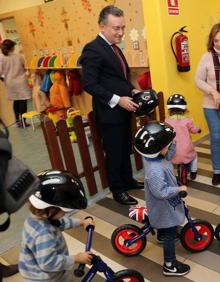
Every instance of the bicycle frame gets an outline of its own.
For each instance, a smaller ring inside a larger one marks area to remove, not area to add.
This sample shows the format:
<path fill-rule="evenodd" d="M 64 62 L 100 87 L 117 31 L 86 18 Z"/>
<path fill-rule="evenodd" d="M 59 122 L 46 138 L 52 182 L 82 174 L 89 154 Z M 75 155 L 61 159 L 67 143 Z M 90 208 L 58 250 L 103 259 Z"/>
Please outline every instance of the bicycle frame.
<path fill-rule="evenodd" d="M 187 164 L 178 164 L 177 167 L 178 179 L 181 183 L 183 185 L 187 185 Z"/>
<path fill-rule="evenodd" d="M 92 263 L 93 265 L 82 280 L 82 282 L 88 282 L 92 281 L 97 272 L 103 272 L 108 282 L 114 282 L 113 275 L 114 275 L 114 271 L 109 267 L 108 266 L 99 256 L 93 255 Z"/>
<path fill-rule="evenodd" d="M 192 219 L 189 213 L 189 210 L 184 200 L 182 199 L 184 206 L 185 215 L 190 226 L 195 236 L 195 240 L 198 241 L 200 241 L 202 239 L 202 235 L 200 235 L 194 224 Z M 182 185 L 187 185 L 187 164 L 178 164 L 177 169 L 178 173 L 178 177 L 180 180 Z"/>
<path fill-rule="evenodd" d="M 194 234 L 195 238 L 196 241 L 200 241 L 202 239 L 202 235 L 200 235 L 194 224 L 189 212 L 189 210 L 185 202 L 185 201 L 182 200 L 182 201 L 184 205 L 184 207 L 185 215 L 190 226 Z"/>
<path fill-rule="evenodd" d="M 81 281 L 84 282 L 88 282 L 92 281 L 98 271 L 104 273 L 105 276 L 108 282 L 114 282 L 114 271 L 98 256 L 93 254 L 92 263 L 93 266 L 92 266 Z M 93 225 L 88 225 L 86 229 L 88 233 L 87 241 L 86 246 L 86 252 L 89 252 L 91 248 L 93 235 L 94 227 Z M 84 269 L 84 264 L 83 267 Z"/>
<path fill-rule="evenodd" d="M 142 233 L 139 235 L 134 237 L 134 238 L 128 240 L 124 240 L 126 241 L 124 242 L 127 247 L 131 246 L 133 244 L 140 239 L 147 236 L 151 231 L 152 235 L 155 235 L 155 232 L 153 228 L 150 224 L 149 222 L 145 224 L 141 229 Z"/>

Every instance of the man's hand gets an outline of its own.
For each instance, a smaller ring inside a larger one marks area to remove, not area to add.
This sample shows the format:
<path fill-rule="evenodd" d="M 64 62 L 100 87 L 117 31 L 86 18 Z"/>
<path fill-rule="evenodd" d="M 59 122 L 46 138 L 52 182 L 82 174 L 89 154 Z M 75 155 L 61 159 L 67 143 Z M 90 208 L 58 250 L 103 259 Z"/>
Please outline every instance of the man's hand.
<path fill-rule="evenodd" d="M 138 109 L 139 105 L 133 102 L 132 99 L 133 98 L 128 97 L 124 96 L 126 97 L 120 97 L 119 103 L 118 103 L 120 107 L 121 107 L 131 112 L 135 112 Z"/>

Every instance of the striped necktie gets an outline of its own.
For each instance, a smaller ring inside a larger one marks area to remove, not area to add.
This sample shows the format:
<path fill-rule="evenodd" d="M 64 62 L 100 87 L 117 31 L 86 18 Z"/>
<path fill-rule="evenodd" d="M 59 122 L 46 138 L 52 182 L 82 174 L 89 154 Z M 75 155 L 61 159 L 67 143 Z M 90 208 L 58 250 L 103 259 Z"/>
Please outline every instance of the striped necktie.
<path fill-rule="evenodd" d="M 118 46 L 114 44 L 110 46 L 113 48 L 115 54 L 118 58 L 120 62 L 125 78 L 127 79 L 127 68 L 126 66 L 124 57 L 122 56 L 122 52 Z"/>

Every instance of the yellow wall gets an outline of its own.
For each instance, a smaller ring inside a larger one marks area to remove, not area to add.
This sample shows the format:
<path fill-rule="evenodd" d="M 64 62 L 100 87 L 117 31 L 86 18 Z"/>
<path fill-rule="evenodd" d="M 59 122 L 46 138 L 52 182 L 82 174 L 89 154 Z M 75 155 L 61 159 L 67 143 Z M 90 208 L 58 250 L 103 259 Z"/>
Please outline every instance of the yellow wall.
<path fill-rule="evenodd" d="M 196 0 L 191 1 L 187 0 L 179 0 L 179 16 L 174 16 L 168 15 L 167 1 L 163 0 L 142 0 L 147 37 L 149 63 L 152 77 L 153 88 L 158 91 L 163 91 L 165 95 L 165 102 L 169 95 L 176 93 L 181 93 L 186 97 L 189 111 L 189 116 L 193 117 L 195 123 L 202 128 L 202 132 L 200 135 L 196 135 L 194 139 L 197 139 L 207 134 L 208 132 L 205 120 L 203 116 L 201 103 L 202 99 L 202 93 L 195 87 L 194 79 L 196 68 L 201 56 L 206 50 L 206 43 L 208 34 L 212 25 L 220 21 L 220 11 L 219 0 L 206 1 Z M 187 26 L 189 41 L 189 46 L 191 69 L 189 72 L 179 73 L 176 68 L 176 63 L 170 47 L 170 39 L 173 33 L 175 32 L 185 25 Z"/>
<path fill-rule="evenodd" d="M 21 9 L 33 6 L 39 5 L 44 3 L 44 0 L 21 0 L 17 1 L 11 0 L 0 0 L 0 9 L 1 13 L 5 13 Z"/>

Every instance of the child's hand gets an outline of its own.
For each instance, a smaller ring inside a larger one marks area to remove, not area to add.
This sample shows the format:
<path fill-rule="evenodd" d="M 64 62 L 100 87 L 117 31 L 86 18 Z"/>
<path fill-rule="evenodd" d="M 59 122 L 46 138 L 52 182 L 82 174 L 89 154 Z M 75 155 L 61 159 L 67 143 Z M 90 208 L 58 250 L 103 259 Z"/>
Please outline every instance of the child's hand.
<path fill-rule="evenodd" d="M 78 263 L 87 264 L 91 264 L 92 257 L 92 253 L 90 252 L 85 252 L 83 253 L 79 253 L 74 256 L 75 258 L 75 262 Z"/>
<path fill-rule="evenodd" d="M 181 186 L 179 186 L 179 192 L 183 191 L 187 192 L 188 188 L 187 186 L 183 185 Z"/>
<path fill-rule="evenodd" d="M 88 225 L 92 225 L 95 226 L 95 222 L 92 218 L 89 218 L 82 220 L 80 224 L 84 227 L 85 230 Z"/>

